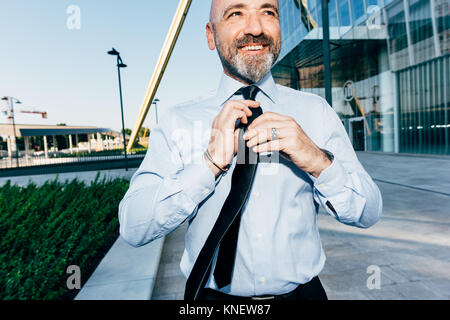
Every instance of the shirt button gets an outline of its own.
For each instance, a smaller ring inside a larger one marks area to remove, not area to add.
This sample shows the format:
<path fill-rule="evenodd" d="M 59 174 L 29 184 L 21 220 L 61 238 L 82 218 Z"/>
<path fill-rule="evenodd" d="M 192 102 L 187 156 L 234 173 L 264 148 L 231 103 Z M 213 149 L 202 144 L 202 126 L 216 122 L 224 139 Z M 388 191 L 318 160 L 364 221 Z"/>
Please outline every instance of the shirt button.
<path fill-rule="evenodd" d="M 204 189 L 203 192 L 204 195 L 208 195 L 210 192 L 210 190 L 208 189 Z"/>
<path fill-rule="evenodd" d="M 260 194 L 260 193 L 256 191 L 252 193 L 254 194 L 253 195 L 258 198 Z"/>
<path fill-rule="evenodd" d="M 319 184 L 318 186 L 319 188 L 323 188 L 324 186 L 324 184 Z"/>
<path fill-rule="evenodd" d="M 263 277 L 262 276 L 259 280 L 260 283 L 263 284 L 265 283 L 266 279 Z"/>
<path fill-rule="evenodd" d="M 260 240 L 263 238 L 263 235 L 260 233 L 257 234 L 257 239 Z"/>

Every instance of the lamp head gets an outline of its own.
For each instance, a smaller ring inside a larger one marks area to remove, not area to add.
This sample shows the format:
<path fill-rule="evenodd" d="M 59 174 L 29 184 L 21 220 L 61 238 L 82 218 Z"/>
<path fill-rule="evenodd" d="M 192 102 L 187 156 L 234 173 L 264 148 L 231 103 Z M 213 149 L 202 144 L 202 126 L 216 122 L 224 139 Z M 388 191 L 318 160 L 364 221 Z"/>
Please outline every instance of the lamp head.
<path fill-rule="evenodd" d="M 11 99 L 11 101 L 15 100 L 15 103 L 18 104 L 22 104 L 22 102 L 16 98 L 12 97 L 5 96 L 1 98 L 1 100 L 8 101 Z"/>
<path fill-rule="evenodd" d="M 112 48 L 113 49 L 107 52 L 107 53 L 114 56 L 119 56 L 119 53 L 116 49 Z"/>
<path fill-rule="evenodd" d="M 127 66 L 127 65 L 123 63 L 122 59 L 119 54 L 118 59 L 118 65 L 116 65 L 120 68 L 126 68 Z"/>

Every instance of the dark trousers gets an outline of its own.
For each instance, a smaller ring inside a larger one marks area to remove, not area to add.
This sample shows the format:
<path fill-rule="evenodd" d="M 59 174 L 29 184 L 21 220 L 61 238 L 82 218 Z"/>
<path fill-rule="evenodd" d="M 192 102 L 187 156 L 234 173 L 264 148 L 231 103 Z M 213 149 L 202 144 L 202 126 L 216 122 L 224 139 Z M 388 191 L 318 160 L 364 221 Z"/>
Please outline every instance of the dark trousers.
<path fill-rule="evenodd" d="M 258 301 L 283 300 L 328 300 L 326 293 L 318 277 L 315 277 L 308 282 L 309 283 L 299 285 L 296 289 L 288 293 L 280 295 L 271 296 L 271 295 L 256 297 L 243 297 L 225 294 L 218 291 L 206 288 L 202 289 L 199 295 L 198 300 L 204 301 L 221 300 L 245 300 L 249 301 L 254 300 Z"/>

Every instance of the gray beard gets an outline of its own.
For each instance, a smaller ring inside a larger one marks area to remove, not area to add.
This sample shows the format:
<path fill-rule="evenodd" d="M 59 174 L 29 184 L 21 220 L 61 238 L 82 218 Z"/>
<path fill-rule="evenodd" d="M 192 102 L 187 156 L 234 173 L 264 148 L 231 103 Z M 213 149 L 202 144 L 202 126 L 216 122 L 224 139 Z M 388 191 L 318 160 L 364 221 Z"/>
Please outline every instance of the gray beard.
<path fill-rule="evenodd" d="M 227 71 L 233 76 L 238 78 L 249 84 L 258 83 L 270 70 L 278 56 L 271 52 L 268 53 L 262 57 L 246 56 L 248 57 L 241 57 L 238 53 L 234 54 L 229 49 L 228 55 L 232 59 L 227 59 L 224 54 L 224 49 L 218 39 L 215 39 L 218 54 L 224 68 Z"/>
<path fill-rule="evenodd" d="M 248 81 L 245 81 L 250 84 L 259 82 L 270 70 L 274 62 L 274 53 L 269 53 L 264 56 L 264 61 L 256 61 L 261 59 L 250 57 L 239 57 L 239 55 L 235 55 L 232 59 L 232 64 L 234 68 L 236 73 L 242 78 Z"/>

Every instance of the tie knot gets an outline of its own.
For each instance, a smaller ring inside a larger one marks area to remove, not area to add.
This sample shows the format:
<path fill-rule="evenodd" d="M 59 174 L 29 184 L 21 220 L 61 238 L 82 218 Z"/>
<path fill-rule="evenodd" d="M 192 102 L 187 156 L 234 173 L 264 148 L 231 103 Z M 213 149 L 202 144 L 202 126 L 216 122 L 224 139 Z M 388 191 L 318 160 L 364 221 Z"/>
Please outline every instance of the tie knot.
<path fill-rule="evenodd" d="M 249 86 L 240 88 L 236 93 L 237 94 L 242 94 L 245 100 L 255 100 L 257 93 L 261 90 L 255 85 L 251 85 Z"/>
<path fill-rule="evenodd" d="M 251 100 L 255 101 L 256 96 L 259 91 L 261 91 L 260 88 L 255 85 L 251 85 L 249 86 L 243 87 L 236 91 L 235 95 L 241 95 L 243 96 L 245 100 Z M 253 122 L 253 120 L 260 116 L 263 112 L 263 110 L 260 106 L 256 108 L 251 108 L 252 114 L 251 116 L 247 118 L 248 122 L 245 125 L 241 123 L 240 126 L 246 128 Z"/>

